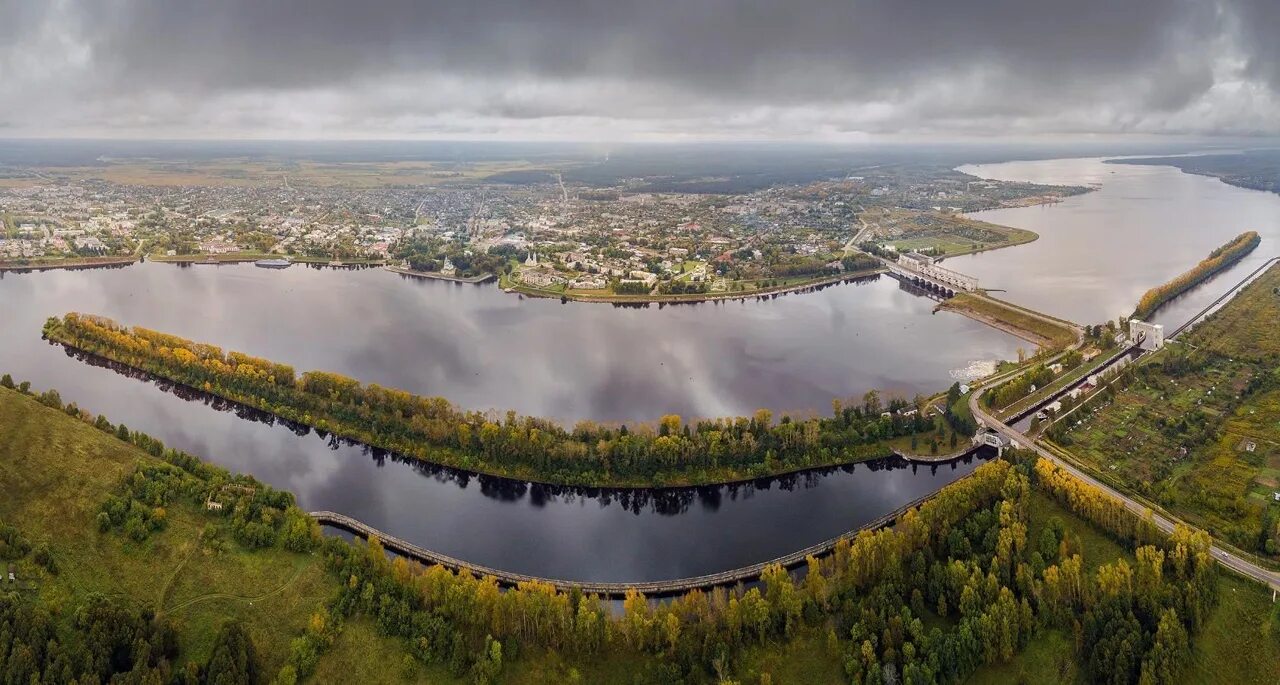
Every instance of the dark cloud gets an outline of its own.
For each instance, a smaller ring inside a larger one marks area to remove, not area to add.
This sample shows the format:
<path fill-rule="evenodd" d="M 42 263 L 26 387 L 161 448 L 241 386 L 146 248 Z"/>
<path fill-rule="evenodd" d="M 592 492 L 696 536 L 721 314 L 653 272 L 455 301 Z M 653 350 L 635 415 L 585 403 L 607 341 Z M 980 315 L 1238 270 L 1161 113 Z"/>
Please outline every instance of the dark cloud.
<path fill-rule="evenodd" d="M 1216 29 L 1212 5 L 1196 0 L 1080 0 L 1076 2 L 905 0 L 800 0 L 757 2 L 726 0 L 660 0 L 644 2 L 477 0 L 350 2 L 346 0 L 233 0 L 226 2 L 124 2 L 87 5 L 94 31 L 90 38 L 119 76 L 152 80 L 174 88 L 307 87 L 379 74 L 440 70 L 476 77 L 511 74 L 547 78 L 620 78 L 664 82 L 723 94 L 786 95 L 831 99 L 849 95 L 854 87 L 896 88 L 904 80 L 973 66 L 1010 65 L 1018 79 L 1049 78 L 1059 81 L 1162 68 L 1177 51 L 1199 44 Z"/>
<path fill-rule="evenodd" d="M 1274 0 L 969 0 L 663 0 L 602 2 L 587 0 L 381 0 L 92 1 L 0 0 L 0 78 L 32 67 L 14 51 L 67 46 L 72 55 L 50 82 L 28 86 L 33 93 L 70 89 L 92 96 L 84 121 L 114 119 L 116 123 L 216 129 L 263 121 L 350 130 L 365 125 L 382 131 L 454 129 L 468 116 L 478 131 L 514 121 L 533 131 L 545 120 L 560 119 L 668 133 L 711 125 L 730 130 L 823 126 L 836 130 L 1001 130 L 1009 124 L 1032 131 L 1147 129 L 1233 128 L 1256 126 L 1240 110 L 1271 105 L 1280 80 L 1279 3 Z M 1254 79 L 1268 87 L 1242 104 L 1240 92 L 1217 88 L 1234 79 Z M 1230 122 L 1206 118 L 1203 101 L 1233 115 Z M 281 98 L 300 93 L 316 99 L 289 101 Z"/>
<path fill-rule="evenodd" d="M 1280 42 L 1276 41 L 1280 33 L 1280 3 L 1275 0 L 1233 0 L 1232 5 L 1248 61 L 1248 71 L 1252 74 L 1266 79 L 1273 88 L 1280 90 Z"/>

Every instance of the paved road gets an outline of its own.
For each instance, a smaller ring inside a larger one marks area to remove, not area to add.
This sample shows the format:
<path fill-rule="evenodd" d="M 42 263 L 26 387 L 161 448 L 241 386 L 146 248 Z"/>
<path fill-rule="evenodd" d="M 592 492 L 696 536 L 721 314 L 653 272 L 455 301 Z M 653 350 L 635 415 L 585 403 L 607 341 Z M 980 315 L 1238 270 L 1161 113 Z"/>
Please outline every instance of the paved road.
<path fill-rule="evenodd" d="M 1041 457 L 1047 459 L 1077 478 L 1102 490 L 1123 503 L 1126 508 L 1140 516 L 1151 513 L 1153 522 L 1159 529 L 1167 533 L 1172 533 L 1176 522 L 1151 510 L 1147 506 L 1099 481 L 1040 446 L 1033 440 L 984 411 L 979 401 L 983 388 L 970 394 L 969 402 L 972 415 L 988 427 L 1005 436 L 1018 446 L 1035 451 Z M 1280 573 L 1273 572 L 1225 550 L 1215 544 L 1211 549 L 1212 556 L 1221 564 L 1244 576 L 1254 579 L 1276 590 L 1280 590 Z"/>

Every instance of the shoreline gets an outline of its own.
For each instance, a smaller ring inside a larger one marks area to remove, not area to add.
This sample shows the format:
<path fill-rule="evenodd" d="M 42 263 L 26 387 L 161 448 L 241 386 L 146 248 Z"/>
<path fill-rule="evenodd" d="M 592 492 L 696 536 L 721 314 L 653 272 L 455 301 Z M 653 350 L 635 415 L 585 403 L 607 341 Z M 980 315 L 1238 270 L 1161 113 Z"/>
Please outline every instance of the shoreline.
<path fill-rule="evenodd" d="M 935 308 L 935 312 L 940 311 L 955 313 L 1022 340 L 1043 348 L 1047 348 L 1050 341 L 1040 336 L 987 315 L 967 308 L 957 307 L 947 307 L 940 305 Z"/>
<path fill-rule="evenodd" d="M 1082 330 L 1080 325 L 982 294 L 978 294 L 969 299 L 989 303 L 993 307 L 1006 310 L 1011 314 L 1036 320 L 1048 326 L 1056 327 L 1071 334 L 1073 342 L 1058 341 L 1042 332 L 1002 317 L 997 313 L 983 311 L 975 306 L 956 301 L 959 297 L 945 300 L 934 308 L 934 312 L 945 311 L 957 313 L 1018 338 L 1031 343 L 1044 350 L 1056 349 L 1060 346 L 1064 348 L 1079 344 L 1082 338 Z"/>
<path fill-rule="evenodd" d="M 942 455 L 918 455 L 894 448 L 891 450 L 894 455 L 913 464 L 940 464 L 958 460 L 976 454 L 983 446 L 970 444 L 952 452 Z"/>
<path fill-rule="evenodd" d="M 599 295 L 575 295 L 570 292 L 559 293 L 531 288 L 527 286 L 518 285 L 502 288 L 503 292 L 519 294 L 530 297 L 596 304 L 646 305 L 651 304 L 691 304 L 720 301 L 741 300 L 802 292 L 809 289 L 859 281 L 885 273 L 885 268 L 867 270 L 829 276 L 794 284 L 750 291 L 680 295 L 623 295 L 619 296 Z"/>
<path fill-rule="evenodd" d="M 293 264 L 344 267 L 371 266 L 382 266 L 386 260 L 376 259 L 352 260 L 339 260 L 337 264 L 330 260 L 312 257 L 291 257 L 286 255 L 270 254 L 255 254 L 233 253 L 221 255 L 150 255 L 147 260 L 156 263 L 187 265 L 212 265 L 250 263 L 265 259 L 280 259 L 287 258 Z"/>
<path fill-rule="evenodd" d="M 825 470 L 844 468 L 879 460 L 899 458 L 911 466 L 936 465 L 967 459 L 978 450 L 975 446 L 968 446 L 962 451 L 944 457 L 915 460 L 905 456 L 887 442 L 864 447 L 884 447 L 866 456 L 820 463 L 814 463 L 753 475 L 699 480 L 688 478 L 671 481 L 638 482 L 632 481 L 586 482 L 554 481 L 522 473 L 505 473 L 468 466 L 460 466 L 405 453 L 371 444 L 333 429 L 316 427 L 269 409 L 265 409 L 235 398 L 216 393 L 80 347 L 72 343 L 45 335 L 45 339 L 72 353 L 104 362 L 111 370 L 121 373 L 120 368 L 141 375 L 146 382 L 164 382 L 273 417 L 277 421 L 304 426 L 318 435 L 328 435 L 359 445 L 381 450 L 410 462 L 426 463 L 436 467 L 467 474 L 555 488 L 574 488 L 623 491 L 683 489 L 737 485 Z M 438 451 L 451 451 L 441 447 Z"/>
<path fill-rule="evenodd" d="M 491 273 L 488 273 L 472 277 L 466 277 L 448 276 L 441 273 L 414 271 L 416 270 L 384 264 L 382 269 L 405 276 L 424 279 L 439 280 L 458 283 L 479 284 L 487 282 L 491 280 L 495 280 L 499 277 Z"/>
<path fill-rule="evenodd" d="M 137 255 L 128 257 L 81 259 L 77 260 L 69 260 L 65 262 L 42 264 L 20 264 L 0 262 L 0 272 L 10 272 L 23 273 L 65 269 L 70 270 L 129 266 L 142 260 Z"/>

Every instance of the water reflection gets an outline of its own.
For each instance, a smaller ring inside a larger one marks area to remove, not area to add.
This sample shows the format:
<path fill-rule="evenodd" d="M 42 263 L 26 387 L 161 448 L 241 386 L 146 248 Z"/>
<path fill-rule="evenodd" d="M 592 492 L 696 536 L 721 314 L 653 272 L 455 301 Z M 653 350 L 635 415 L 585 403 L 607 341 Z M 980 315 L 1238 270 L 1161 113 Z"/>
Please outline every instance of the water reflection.
<path fill-rule="evenodd" d="M 985 178 L 1050 183 L 1098 186 L 1098 190 L 1051 205 L 977 212 L 973 218 L 1036 231 L 1041 238 L 1024 246 L 947 260 L 947 266 L 978 277 L 985 287 L 1005 288 L 1007 300 L 1083 323 L 1097 323 L 1131 313 L 1143 292 L 1186 271 L 1219 246 L 1246 230 L 1259 231 L 1264 241 L 1251 255 L 1206 283 L 1162 308 L 1154 318 L 1168 329 L 1177 326 L 1271 256 L 1280 255 L 1280 195 L 1228 185 L 1215 178 L 1187 174 L 1175 168 L 1104 163 L 1102 159 L 1061 159 L 964 166 L 960 170 Z"/>
<path fill-rule="evenodd" d="M 908 470 L 914 474 L 925 468 L 932 476 L 955 468 L 952 462 L 920 464 L 894 456 L 848 465 L 815 468 L 774 476 L 712 486 L 645 488 L 591 487 L 537 483 L 472 472 L 436 464 L 390 450 L 368 445 L 211 394 L 99 356 L 50 341 L 51 345 L 62 348 L 68 356 L 92 367 L 108 369 L 122 376 L 147 383 L 186 402 L 198 403 L 219 412 L 229 413 L 240 419 L 282 428 L 301 438 L 312 434 L 331 451 L 357 451 L 380 467 L 388 462 L 407 465 L 421 475 L 443 483 L 452 483 L 465 490 L 474 478 L 482 495 L 497 502 L 514 503 L 527 499 L 530 506 L 538 510 L 555 503 L 572 504 L 581 501 L 593 501 L 604 507 L 617 507 L 636 515 L 651 513 L 663 516 L 677 516 L 687 513 L 695 503 L 706 513 L 717 512 L 725 499 L 732 502 L 753 497 L 756 492 L 774 490 L 788 494 L 818 487 L 834 473 L 851 474 L 860 469 L 873 473 L 892 470 Z M 972 464 L 975 455 L 967 455 L 957 463 Z"/>
<path fill-rule="evenodd" d="M 715 572 L 770 559 L 858 527 L 971 471 L 977 460 L 929 468 L 888 461 L 721 487 L 630 491 L 551 487 L 459 472 L 358 445 L 169 383 L 140 382 L 101 363 L 91 365 L 40 339 L 45 318 L 81 310 L 290 363 L 300 369 L 324 369 L 422 394 L 439 394 L 467 408 L 499 407 L 570 422 L 584 418 L 634 423 L 673 413 L 694 417 L 751 414 L 755 409 L 829 411 L 831 398 L 857 396 L 871 388 L 908 397 L 950 385 L 952 369 L 1014 355 L 1019 342 L 960 316 L 932 313 L 933 302 L 905 291 L 891 278 L 866 279 L 787 297 L 639 309 L 518 298 L 495 287 L 398 278 L 378 269 L 291 268 L 281 271 L 243 265 L 191 266 L 147 263 L 119 269 L 11 275 L 0 281 L 0 370 L 157 438 L 172 446 L 294 492 L 303 508 L 340 511 L 421 546 L 488 566 L 556 578 L 615 581 L 655 580 Z"/>

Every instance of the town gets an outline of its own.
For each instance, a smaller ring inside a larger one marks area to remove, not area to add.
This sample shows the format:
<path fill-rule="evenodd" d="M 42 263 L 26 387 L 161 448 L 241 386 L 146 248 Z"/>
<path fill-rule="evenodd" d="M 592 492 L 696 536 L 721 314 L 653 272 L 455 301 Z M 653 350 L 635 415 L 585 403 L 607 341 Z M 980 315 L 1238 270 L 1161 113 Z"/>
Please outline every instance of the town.
<path fill-rule="evenodd" d="M 691 297 L 758 293 L 816 283 L 876 268 L 869 255 L 911 251 L 942 257 L 1028 242 L 1036 234 L 966 218 L 965 213 L 990 208 L 1052 202 L 1088 189 L 980 180 L 943 166 L 914 165 L 882 166 L 827 180 L 779 184 L 743 192 L 675 192 L 655 190 L 652 178 L 628 178 L 605 184 L 565 178 L 574 169 L 518 174 L 488 167 L 484 173 L 440 174 L 435 183 L 334 183 L 273 173 L 255 165 L 214 165 L 199 177 L 121 172 L 141 163 L 130 162 L 78 169 L 6 169 L 0 191 L 0 268 L 48 268 L 145 259 L 199 264 L 273 257 L 332 265 L 373 263 L 414 275 L 461 280 L 499 279 L 505 289 L 533 294 L 590 298 Z M 349 171 L 336 167 L 331 179 L 341 180 Z"/>

